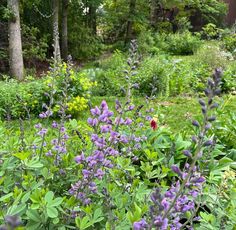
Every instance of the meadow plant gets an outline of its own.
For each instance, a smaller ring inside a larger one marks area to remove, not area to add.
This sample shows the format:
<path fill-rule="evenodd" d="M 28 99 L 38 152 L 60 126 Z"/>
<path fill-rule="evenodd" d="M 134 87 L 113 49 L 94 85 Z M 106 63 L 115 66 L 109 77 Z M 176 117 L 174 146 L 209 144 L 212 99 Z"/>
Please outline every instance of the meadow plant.
<path fill-rule="evenodd" d="M 207 138 L 207 132 L 211 127 L 211 123 L 217 118 L 210 115 L 210 111 L 218 106 L 218 104 L 213 102 L 213 98 L 220 93 L 219 85 L 221 80 L 222 73 L 220 69 L 216 69 L 213 75 L 212 79 L 208 79 L 207 87 L 205 90 L 206 101 L 202 99 L 199 100 L 199 104 L 201 105 L 203 120 L 201 124 L 195 120 L 192 123 L 194 127 L 198 130 L 198 135 L 192 137 L 193 150 L 184 150 L 183 154 L 188 157 L 188 162 L 184 166 L 182 170 L 176 165 L 172 165 L 172 170 L 177 176 L 178 180 L 172 184 L 168 190 L 163 193 L 162 189 L 160 188 L 155 189 L 151 196 L 152 205 L 150 207 L 149 215 L 145 221 L 145 219 L 135 222 L 133 226 L 135 230 L 148 229 L 152 229 L 152 228 L 164 230 L 169 228 L 173 230 L 183 229 L 184 227 L 188 227 L 189 229 L 193 229 L 193 221 L 197 221 L 199 217 L 196 215 L 201 204 L 198 204 L 198 200 L 201 195 L 203 185 L 206 179 L 199 171 L 198 163 L 202 157 L 206 148 L 213 145 L 213 140 Z"/>

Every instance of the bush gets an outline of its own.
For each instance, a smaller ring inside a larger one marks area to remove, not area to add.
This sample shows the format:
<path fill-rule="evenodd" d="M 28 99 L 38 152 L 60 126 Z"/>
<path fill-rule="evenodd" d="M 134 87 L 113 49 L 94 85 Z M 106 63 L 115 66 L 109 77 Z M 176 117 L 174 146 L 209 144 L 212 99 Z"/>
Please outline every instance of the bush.
<path fill-rule="evenodd" d="M 156 44 L 157 47 L 173 55 L 190 55 L 194 53 L 199 47 L 201 43 L 199 37 L 193 35 L 189 32 L 182 32 L 184 33 L 166 34 L 158 34 L 155 36 Z"/>
<path fill-rule="evenodd" d="M 231 62 L 233 60 L 233 56 L 228 52 L 226 52 L 219 47 L 218 43 L 211 43 L 209 44 L 203 45 L 196 53 L 196 62 L 198 62 L 204 64 L 204 63 L 208 65 L 212 70 L 219 67 L 226 68 L 230 61 Z"/>
<path fill-rule="evenodd" d="M 203 27 L 202 30 L 201 34 L 204 39 L 209 39 L 207 40 L 216 39 L 220 38 L 222 33 L 223 33 L 223 29 L 217 28 L 217 26 L 216 25 L 212 23 L 209 23 Z"/>
<path fill-rule="evenodd" d="M 139 85 L 139 94 L 150 95 L 154 88 L 155 90 L 154 95 L 170 96 L 174 96 L 185 93 L 190 93 L 202 91 L 206 79 L 210 72 L 208 66 L 204 64 L 193 60 L 181 59 L 182 58 L 176 59 L 166 56 L 153 56 L 145 59 L 141 64 L 137 75 L 135 80 Z"/>
<path fill-rule="evenodd" d="M 231 34 L 229 35 L 224 37 L 223 42 L 223 46 L 226 50 L 230 52 L 234 55 L 236 55 L 236 34 Z"/>
<path fill-rule="evenodd" d="M 0 82 L 0 89 L 1 93 L 0 98 L 0 117 L 2 118 L 13 119 L 21 117 L 26 117 L 30 114 L 27 112 L 36 114 L 39 113 L 42 104 L 45 99 L 43 93 L 46 89 L 46 87 L 43 83 L 43 80 L 31 81 L 20 83 L 13 79 L 8 79 Z"/>
<path fill-rule="evenodd" d="M 0 89 L 1 93 L 0 98 L 0 118 L 11 118 L 13 119 L 21 117 L 26 117 L 30 114 L 37 116 L 42 110 L 42 104 L 47 104 L 49 99 L 46 95 L 52 90 L 50 85 L 53 85 L 54 94 L 54 98 L 53 110 L 57 113 L 59 106 L 58 102 L 63 96 L 64 84 L 64 80 L 68 74 L 70 79 L 68 87 L 68 92 L 71 96 L 67 99 L 68 107 L 68 113 L 75 116 L 80 112 L 87 108 L 88 100 L 90 96 L 90 91 L 93 86 L 95 86 L 94 82 L 90 81 L 84 73 L 76 72 L 71 68 L 68 73 L 68 67 L 66 63 L 63 63 L 52 71 L 49 71 L 47 75 L 41 79 L 37 80 L 31 77 L 28 77 L 27 81 L 19 83 L 19 82 L 13 79 L 8 79 L 0 82 Z"/>
<path fill-rule="evenodd" d="M 125 59 L 126 59 L 124 54 L 118 50 L 116 50 L 114 54 L 110 57 L 104 60 L 100 60 L 99 68 L 93 69 L 85 70 L 86 73 L 89 77 L 97 82 L 97 87 L 93 90 L 93 94 L 101 96 L 108 95 L 123 95 L 121 89 L 124 85 L 124 72 L 123 72 L 126 65 Z"/>

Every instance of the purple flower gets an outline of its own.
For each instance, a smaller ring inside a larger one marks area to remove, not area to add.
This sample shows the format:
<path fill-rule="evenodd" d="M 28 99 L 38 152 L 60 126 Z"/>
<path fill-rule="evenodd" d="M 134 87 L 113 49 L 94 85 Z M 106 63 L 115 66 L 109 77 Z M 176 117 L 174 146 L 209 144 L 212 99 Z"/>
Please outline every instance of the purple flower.
<path fill-rule="evenodd" d="M 84 153 L 83 153 L 80 155 L 76 156 L 74 160 L 75 160 L 76 163 L 81 164 L 85 159 Z"/>
<path fill-rule="evenodd" d="M 105 174 L 101 169 L 98 169 L 95 175 L 94 173 L 95 178 L 96 176 L 100 181 L 102 179 Z"/>
<path fill-rule="evenodd" d="M 134 105 L 131 105 L 128 107 L 128 111 L 132 111 L 135 107 Z"/>
<path fill-rule="evenodd" d="M 178 166 L 174 165 L 171 166 L 172 171 L 179 175 L 180 177 L 182 174 L 182 173 Z"/>
<path fill-rule="evenodd" d="M 101 133 L 108 133 L 112 128 L 112 126 L 110 125 L 104 125 L 100 127 L 101 131 Z"/>
<path fill-rule="evenodd" d="M 123 135 L 122 134 L 120 138 L 120 142 L 121 142 L 125 144 L 127 144 L 129 142 L 127 136 Z"/>
<path fill-rule="evenodd" d="M 89 189 L 92 193 L 96 193 L 97 192 L 97 188 L 96 183 L 92 182 L 89 184 Z"/>
<path fill-rule="evenodd" d="M 163 219 L 161 216 L 157 216 L 154 221 L 155 226 L 160 228 L 162 230 L 166 230 L 168 226 L 168 219 L 167 218 Z"/>
<path fill-rule="evenodd" d="M 53 156 L 52 151 L 50 149 L 49 151 L 44 154 L 49 157 Z"/>
<path fill-rule="evenodd" d="M 42 127 L 41 123 L 39 123 L 34 126 L 36 129 L 41 129 Z"/>
<path fill-rule="evenodd" d="M 94 118 L 88 118 L 88 120 L 87 121 L 90 126 L 95 127 L 98 123 L 98 122 L 97 118 L 92 119 Z"/>
<path fill-rule="evenodd" d="M 100 106 L 101 109 L 106 110 L 108 109 L 108 106 L 105 100 L 103 100 Z"/>
<path fill-rule="evenodd" d="M 57 122 L 55 121 L 53 121 L 52 124 L 52 128 L 57 128 L 58 126 Z"/>
<path fill-rule="evenodd" d="M 132 122 L 133 121 L 129 118 L 126 118 L 124 122 L 125 125 L 130 125 Z"/>
<path fill-rule="evenodd" d="M 47 129 L 44 128 L 42 129 L 38 132 L 38 136 L 39 134 L 42 138 L 47 132 Z"/>
<path fill-rule="evenodd" d="M 120 125 L 124 124 L 124 122 L 123 118 L 117 117 L 115 119 L 115 124 Z"/>
<path fill-rule="evenodd" d="M 143 230 L 147 228 L 148 226 L 147 222 L 143 219 L 137 222 L 134 222 L 133 225 L 133 229 L 136 230 Z"/>
<path fill-rule="evenodd" d="M 87 179 L 91 173 L 89 170 L 83 169 L 82 172 L 84 179 Z"/>
<path fill-rule="evenodd" d="M 94 116 L 99 116 L 101 113 L 100 109 L 96 106 L 95 108 L 90 110 L 91 114 Z"/>
<path fill-rule="evenodd" d="M 63 134 L 66 130 L 66 129 L 63 125 L 60 129 L 60 130 Z"/>
<path fill-rule="evenodd" d="M 161 202 L 162 207 L 163 205 L 164 210 L 168 210 L 169 206 L 169 203 L 165 197 Z"/>

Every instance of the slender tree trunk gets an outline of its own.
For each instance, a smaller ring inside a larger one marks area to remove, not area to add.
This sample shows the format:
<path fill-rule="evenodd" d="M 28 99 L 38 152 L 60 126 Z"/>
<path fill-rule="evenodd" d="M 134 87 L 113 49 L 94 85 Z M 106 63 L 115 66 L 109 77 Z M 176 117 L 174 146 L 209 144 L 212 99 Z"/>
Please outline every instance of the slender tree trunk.
<path fill-rule="evenodd" d="M 53 13 L 54 11 L 53 18 L 53 35 L 54 51 L 54 60 L 56 61 L 60 61 L 61 59 L 60 49 L 59 36 L 59 24 L 58 26 L 59 20 L 59 0 L 53 0 Z"/>
<path fill-rule="evenodd" d="M 151 0 L 150 7 L 150 23 L 152 27 L 156 27 L 156 26 L 158 19 L 159 8 L 158 4 L 158 0 Z"/>
<path fill-rule="evenodd" d="M 19 4 L 19 0 L 8 0 L 8 7 L 12 14 L 11 18 L 9 20 L 9 53 L 10 71 L 11 75 L 15 77 L 19 80 L 23 80 L 24 76 L 24 69 L 23 58 L 22 49 L 21 32 L 20 23 Z"/>
<path fill-rule="evenodd" d="M 135 13 L 136 4 L 136 0 L 130 0 L 129 9 L 129 18 L 127 22 L 127 27 L 126 31 L 125 44 L 127 44 L 132 39 L 133 25 Z"/>
<path fill-rule="evenodd" d="M 94 3 L 90 3 L 89 10 L 88 15 L 89 13 L 89 26 L 91 30 L 93 35 L 96 35 L 97 31 L 97 22 L 96 11 L 96 7 L 92 4 Z"/>
<path fill-rule="evenodd" d="M 66 60 L 68 55 L 68 10 L 69 0 L 62 0 L 62 35 L 61 50 L 61 54 L 63 59 Z"/>

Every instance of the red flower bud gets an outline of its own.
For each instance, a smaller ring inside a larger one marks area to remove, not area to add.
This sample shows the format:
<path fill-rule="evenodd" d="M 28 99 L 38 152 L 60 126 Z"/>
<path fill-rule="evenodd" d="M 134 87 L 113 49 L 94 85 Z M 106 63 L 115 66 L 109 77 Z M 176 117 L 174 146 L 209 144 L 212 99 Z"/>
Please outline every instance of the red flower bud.
<path fill-rule="evenodd" d="M 153 130 L 156 130 L 158 128 L 157 123 L 157 118 L 154 117 L 150 122 L 150 125 Z"/>

